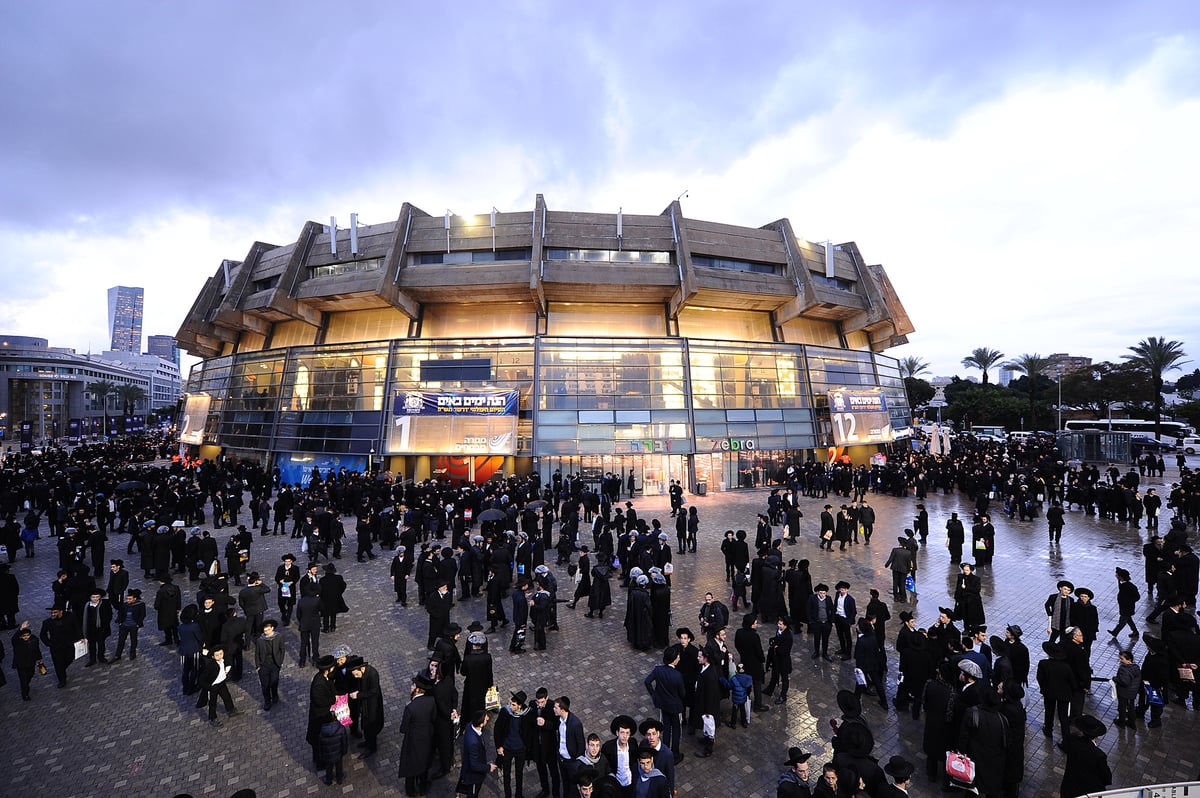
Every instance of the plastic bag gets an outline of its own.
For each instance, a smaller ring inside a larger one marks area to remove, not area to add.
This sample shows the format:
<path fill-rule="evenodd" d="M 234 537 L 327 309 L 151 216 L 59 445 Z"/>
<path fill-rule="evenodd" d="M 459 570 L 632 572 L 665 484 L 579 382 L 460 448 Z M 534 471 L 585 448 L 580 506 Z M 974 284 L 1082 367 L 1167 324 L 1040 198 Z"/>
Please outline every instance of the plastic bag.
<path fill-rule="evenodd" d="M 336 695 L 335 701 L 332 707 L 332 712 L 339 723 L 344 726 L 350 726 L 353 722 L 350 711 L 348 694 Z"/>

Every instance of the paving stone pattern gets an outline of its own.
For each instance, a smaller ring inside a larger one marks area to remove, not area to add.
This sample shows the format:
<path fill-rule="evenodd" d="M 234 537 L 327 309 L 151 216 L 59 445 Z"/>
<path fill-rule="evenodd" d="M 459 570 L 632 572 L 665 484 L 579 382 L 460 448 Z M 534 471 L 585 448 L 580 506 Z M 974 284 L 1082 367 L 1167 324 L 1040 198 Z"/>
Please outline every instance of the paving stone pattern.
<path fill-rule="evenodd" d="M 340 618 L 337 633 L 321 635 L 322 654 L 345 642 L 379 668 L 386 701 L 386 724 L 376 756 L 364 761 L 347 756 L 345 785 L 325 787 L 313 772 L 304 735 L 311 668 L 297 668 L 298 636 L 294 626 L 283 631 L 290 660 L 281 678 L 281 703 L 265 714 L 248 652 L 247 675 L 230 689 L 241 714 L 213 728 L 180 688 L 179 657 L 159 643 L 150 612 L 138 659 L 85 669 L 81 660 L 70 668 L 68 688 L 57 690 L 52 676 L 35 677 L 32 702 L 20 702 L 14 671 L 0 694 L 7 795 L 101 796 L 229 795 L 248 786 L 262 796 L 403 794 L 397 771 L 400 737 L 397 730 L 412 675 L 425 664 L 427 616 L 413 599 L 407 609 L 394 603 L 388 576 L 389 552 L 361 565 L 345 555 L 338 570 L 347 578 L 350 614 Z M 1044 518 L 1021 523 L 996 512 L 997 550 L 993 567 L 982 570 L 984 606 L 993 633 L 1011 622 L 1022 625 L 1036 665 L 1047 622 L 1041 605 L 1061 577 L 1095 590 L 1102 628 L 1091 659 L 1097 676 L 1116 672 L 1117 648 L 1104 631 L 1116 622 L 1114 565 L 1124 565 L 1141 581 L 1140 548 L 1148 532 L 1070 511 L 1060 546 L 1048 546 Z M 684 796 L 772 796 L 789 745 L 814 752 L 814 774 L 831 756 L 829 719 L 836 717 L 835 691 L 853 686 L 852 663 L 810 661 L 807 635 L 796 639 L 791 693 L 787 704 L 755 716 L 748 730 L 720 727 L 713 758 L 696 759 L 694 741 L 685 735 L 677 788 Z M 559 607 L 560 631 L 550 633 L 548 652 L 507 653 L 508 629 L 490 637 L 500 694 L 547 685 L 552 695 L 568 694 L 586 729 L 607 738 L 610 719 L 621 712 L 644 718 L 655 713 L 641 682 L 660 656 L 629 649 L 622 626 L 624 599 L 614 580 L 614 605 L 603 619 L 585 619 L 582 611 Z M 673 625 L 695 626 L 704 591 L 727 593 L 719 544 L 725 529 L 748 529 L 752 540 L 756 513 L 765 510 L 765 490 L 688 497 L 702 518 L 699 553 L 675 556 Z M 1194 779 L 1200 771 L 1197 737 L 1200 713 L 1169 704 L 1162 729 L 1110 729 L 1103 739 L 1117 787 Z M 897 534 L 912 521 L 915 498 L 870 497 L 879 517 L 873 543 L 831 553 L 817 550 L 815 532 L 822 499 L 803 501 L 805 542 L 785 548 L 787 557 L 811 559 L 814 581 L 847 580 L 863 608 L 871 586 L 890 596 L 890 573 L 882 566 Z M 920 554 L 916 604 L 891 604 L 893 619 L 888 625 L 889 695 L 894 694 L 896 656 L 891 651 L 901 609 L 915 607 L 918 624 L 929 625 L 950 598 L 956 573 L 940 534 L 951 510 L 969 520 L 972 508 L 962 495 L 928 495 L 931 538 Z M 939 794 L 923 777 L 922 723 L 866 700 L 865 715 L 874 732 L 880 762 L 899 752 L 918 764 L 914 795 Z M 1042 704 L 1034 686 L 1025 700 L 1029 715 L 1023 796 L 1055 796 L 1065 758 L 1040 732 Z M 43 538 L 32 561 L 19 555 L 13 570 L 22 582 L 22 614 L 40 627 L 57 562 L 52 540 Z M 298 542 L 285 537 L 256 537 L 250 565 L 271 577 L 282 553 Z M 639 515 L 672 528 L 666 496 L 635 499 Z M 1116 714 L 1106 685 L 1096 684 L 1088 710 L 1110 723 Z M 456 604 L 452 618 L 463 625 L 485 616 L 482 598 Z M 132 568 L 132 583 L 152 602 L 156 586 Z M 452 796 L 454 776 L 434 782 L 430 796 Z M 109 556 L 123 556 L 127 538 L 117 535 L 109 542 Z M 538 791 L 533 768 L 526 772 L 527 794 Z M 503 794 L 492 778 L 484 794 Z M 556 569 L 561 586 L 569 581 L 564 567 Z M 195 584 L 184 580 L 185 595 L 194 595 Z M 1146 652 L 1139 640 L 1135 648 L 1138 663 Z M 1143 599 L 1138 625 L 1151 606 Z M 229 530 L 215 532 L 222 546 Z M 1159 490 L 1172 482 L 1172 467 Z"/>

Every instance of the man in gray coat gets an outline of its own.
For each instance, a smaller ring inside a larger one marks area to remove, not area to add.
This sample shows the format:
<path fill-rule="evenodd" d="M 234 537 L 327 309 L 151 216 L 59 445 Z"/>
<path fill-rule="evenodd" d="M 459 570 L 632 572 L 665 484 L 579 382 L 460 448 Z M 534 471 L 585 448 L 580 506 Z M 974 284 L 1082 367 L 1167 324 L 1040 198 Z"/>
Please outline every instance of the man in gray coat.
<path fill-rule="evenodd" d="M 908 597 L 905 583 L 907 576 L 912 572 L 913 555 L 910 549 L 904 545 L 905 538 L 898 538 L 899 545 L 891 550 L 885 566 L 891 569 L 892 575 L 892 594 L 897 601 L 907 602 Z"/>

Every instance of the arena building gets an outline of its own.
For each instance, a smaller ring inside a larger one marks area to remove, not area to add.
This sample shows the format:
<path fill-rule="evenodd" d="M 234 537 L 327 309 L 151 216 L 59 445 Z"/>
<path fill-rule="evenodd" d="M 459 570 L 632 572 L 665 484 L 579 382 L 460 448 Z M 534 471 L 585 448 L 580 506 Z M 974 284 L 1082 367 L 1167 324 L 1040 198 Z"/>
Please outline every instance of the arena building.
<path fill-rule="evenodd" d="M 280 467 L 287 481 L 305 481 L 313 468 L 384 468 L 406 478 L 486 479 L 498 474 L 621 474 L 646 494 L 666 492 L 671 480 L 715 490 L 767 484 L 790 462 L 845 454 L 863 462 L 911 421 L 897 361 L 878 353 L 904 342 L 913 328 L 882 266 L 866 264 L 855 243 L 819 244 L 799 238 L 786 218 L 756 228 L 685 218 L 678 200 L 657 216 L 550 210 L 539 194 L 532 210 L 432 215 L 405 202 L 394 221 L 369 225 L 307 222 L 291 244 L 254 243 L 241 261 L 226 260 L 207 281 L 176 336 L 181 348 L 202 360 L 190 373 L 182 435 L 200 456 L 224 454 Z"/>

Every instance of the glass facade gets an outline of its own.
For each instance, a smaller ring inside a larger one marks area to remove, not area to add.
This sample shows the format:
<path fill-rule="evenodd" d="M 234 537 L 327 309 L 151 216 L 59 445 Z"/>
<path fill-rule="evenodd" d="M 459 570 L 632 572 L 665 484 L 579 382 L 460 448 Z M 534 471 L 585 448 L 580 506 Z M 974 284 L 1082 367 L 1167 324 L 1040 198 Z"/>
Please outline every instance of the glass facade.
<path fill-rule="evenodd" d="M 208 360 L 193 369 L 188 392 L 212 395 L 203 438 L 239 456 L 263 459 L 300 455 L 385 458 L 399 472 L 419 474 L 427 447 L 406 449 L 395 429 L 407 422 L 400 401 L 408 394 L 453 396 L 514 391 L 519 395 L 515 439 L 490 452 L 484 435 L 457 442 L 467 425 L 434 415 L 422 417 L 421 426 L 448 449 L 434 459 L 459 458 L 473 474 L 486 459 L 494 470 L 538 470 L 545 478 L 556 469 L 595 478 L 607 471 L 633 471 L 639 491 L 664 493 L 672 478 L 718 490 L 775 484 L 786 463 L 813 458 L 833 443 L 826 392 L 833 388 L 878 388 L 887 398 L 894 427 L 908 425 L 909 413 L 897 360 L 868 352 L 798 344 L 659 337 L 607 338 L 555 336 L 520 336 L 458 340 L 402 339 L 366 343 L 282 348 Z M 464 379 L 433 381 L 430 376 L 448 374 Z M 460 360 L 471 368 L 452 368 Z M 462 454 L 479 451 L 478 459 Z"/>

